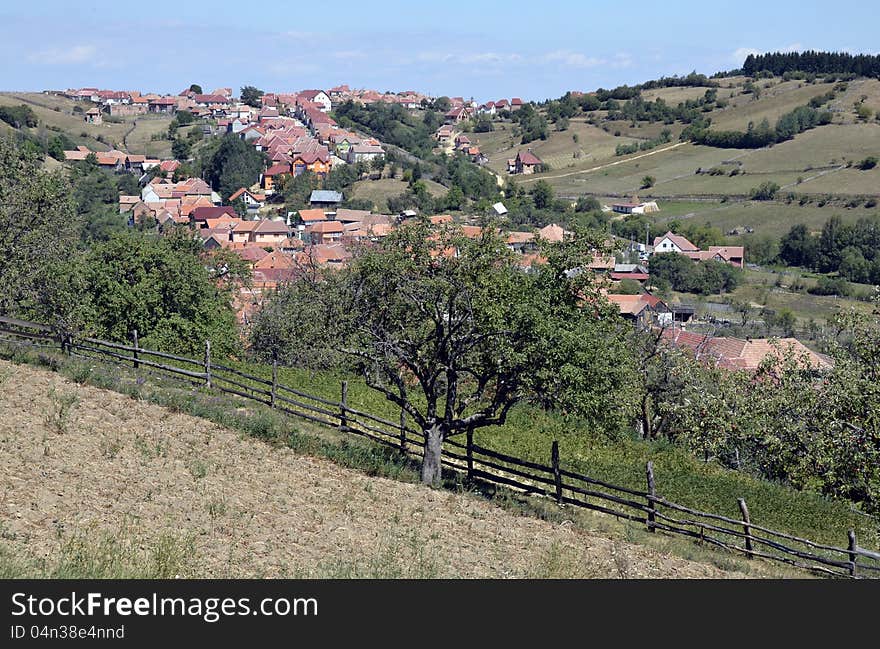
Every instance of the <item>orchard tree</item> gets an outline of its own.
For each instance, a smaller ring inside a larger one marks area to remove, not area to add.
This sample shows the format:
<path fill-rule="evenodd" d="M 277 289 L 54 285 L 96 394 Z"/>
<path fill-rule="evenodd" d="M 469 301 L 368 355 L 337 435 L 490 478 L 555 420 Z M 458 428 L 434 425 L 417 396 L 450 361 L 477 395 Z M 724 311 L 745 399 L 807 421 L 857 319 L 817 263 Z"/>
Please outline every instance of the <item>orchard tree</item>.
<path fill-rule="evenodd" d="M 345 271 L 303 272 L 298 280 L 279 292 L 259 316 L 253 330 L 253 347 L 290 363 L 320 362 L 324 367 L 345 368 L 360 375 L 370 387 L 401 408 L 422 431 L 425 446 L 420 478 L 424 484 L 440 485 L 443 440 L 484 427 L 504 424 L 512 407 L 526 401 L 586 417 L 598 428 L 619 430 L 633 419 L 631 358 L 626 347 L 626 327 L 602 295 L 592 274 L 565 272 L 585 265 L 600 242 L 582 235 L 562 244 L 547 244 L 542 251 L 548 262 L 526 274 L 494 228 L 486 228 L 479 239 L 467 239 L 456 226 L 436 230 L 423 221 L 404 225 L 375 247 L 361 249 Z"/>
<path fill-rule="evenodd" d="M 35 155 L 19 149 L 9 140 L 0 137 L 0 313 L 11 313 L 34 299 L 35 284 L 54 262 L 63 260 L 70 254 L 79 238 L 82 217 L 77 211 L 69 180 L 63 172 L 59 171 L 49 173 L 42 171 L 39 159 Z"/>

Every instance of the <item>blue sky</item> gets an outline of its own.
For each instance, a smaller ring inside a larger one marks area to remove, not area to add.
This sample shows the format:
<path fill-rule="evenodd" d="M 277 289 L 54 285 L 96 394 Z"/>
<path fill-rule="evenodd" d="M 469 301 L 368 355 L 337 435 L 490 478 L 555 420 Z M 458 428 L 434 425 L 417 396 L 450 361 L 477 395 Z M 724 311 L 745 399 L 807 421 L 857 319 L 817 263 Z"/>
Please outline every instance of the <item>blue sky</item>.
<path fill-rule="evenodd" d="M 410 89 L 435 95 L 459 95 L 480 101 L 515 96 L 532 101 L 558 96 L 571 89 L 588 90 L 694 71 L 708 73 L 739 67 L 748 51 L 819 49 L 880 53 L 875 30 L 880 22 L 880 3 L 849 3 L 840 11 L 826 1 L 640 2 L 449 0 L 294 2 L 151 1 L 146 3 L 49 0 L 3 4 L 0 8 L 0 90 L 37 90 L 89 86 L 104 88 L 176 93 L 194 82 L 205 88 L 253 86 L 280 92 L 341 84 L 392 91 Z"/>

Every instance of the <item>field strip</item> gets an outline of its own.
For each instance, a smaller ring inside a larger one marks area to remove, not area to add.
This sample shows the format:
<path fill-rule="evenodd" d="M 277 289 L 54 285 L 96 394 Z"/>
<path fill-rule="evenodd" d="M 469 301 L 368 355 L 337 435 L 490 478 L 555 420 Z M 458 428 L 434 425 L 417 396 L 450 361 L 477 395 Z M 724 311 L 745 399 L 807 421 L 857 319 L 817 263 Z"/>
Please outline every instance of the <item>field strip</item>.
<path fill-rule="evenodd" d="M 549 180 L 589 173 L 625 163 L 674 149 L 685 144 L 689 144 L 691 142 L 679 142 L 666 147 L 660 148 L 628 158 L 610 163 L 586 169 L 557 175 L 551 175 L 528 178 L 518 181 L 522 184 L 536 180 Z"/>
<path fill-rule="evenodd" d="M 829 174 L 837 172 L 846 168 L 846 165 L 838 165 L 836 168 L 830 169 L 822 171 L 799 182 L 790 183 L 782 186 L 780 189 L 786 189 L 794 186 L 799 184 L 803 184 L 819 178 Z"/>

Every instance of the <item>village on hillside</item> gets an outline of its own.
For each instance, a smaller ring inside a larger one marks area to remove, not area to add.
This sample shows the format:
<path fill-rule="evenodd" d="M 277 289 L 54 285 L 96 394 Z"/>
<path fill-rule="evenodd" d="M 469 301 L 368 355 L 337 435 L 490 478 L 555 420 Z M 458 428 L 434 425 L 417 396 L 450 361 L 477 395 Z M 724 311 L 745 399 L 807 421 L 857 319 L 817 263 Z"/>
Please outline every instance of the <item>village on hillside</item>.
<path fill-rule="evenodd" d="M 482 214 L 454 218 L 446 214 L 418 214 L 417 209 L 388 214 L 344 207 L 343 191 L 312 190 L 307 208 L 280 211 L 272 201 L 284 182 L 307 171 L 322 179 L 341 165 L 382 164 L 388 147 L 375 138 L 340 126 L 329 113 L 341 102 L 396 104 L 413 113 L 422 110 L 435 99 L 412 91 L 385 94 L 341 85 L 326 90 L 310 89 L 294 93 L 262 93 L 256 106 L 235 97 L 231 88 L 219 88 L 207 95 L 189 88 L 174 96 L 86 88 L 50 91 L 74 101 L 86 101 L 96 106 L 82 113 L 85 121 L 99 124 L 103 116 L 190 113 L 208 136 L 232 135 L 265 155 L 266 165 L 257 179 L 223 199 L 203 178 L 179 176 L 182 163 L 175 159 L 159 159 L 117 150 L 93 151 L 83 145 L 63 152 L 66 163 L 88 160 L 113 173 L 134 175 L 142 186 L 139 195 L 119 195 L 119 211 L 132 227 L 150 225 L 160 233 L 176 226 L 191 228 L 207 251 L 223 249 L 236 253 L 250 267 L 252 280 L 237 288 L 235 307 L 241 325 L 247 326 L 266 299 L 276 289 L 295 278 L 306 264 L 342 268 L 352 257 L 354 246 L 380 240 L 406 220 L 425 217 L 436 227 L 456 220 L 466 237 L 480 237 Z M 693 304 L 665 302 L 653 293 L 650 270 L 652 254 L 675 253 L 695 261 L 714 260 L 741 269 L 745 262 L 743 246 L 712 246 L 702 249 L 673 231 L 643 243 L 612 238 L 608 242 L 616 254 L 596 257 L 588 269 L 607 281 L 606 296 L 634 326 L 668 328 L 672 334 L 663 339 L 715 361 L 722 367 L 755 370 L 766 356 L 776 352 L 765 340 L 726 339 L 688 331 L 696 317 Z M 459 126 L 467 120 L 521 110 L 524 104 L 518 97 L 482 103 L 451 96 L 444 121 L 434 134 L 438 150 L 449 154 L 460 153 L 479 166 L 488 159 Z M 509 228 L 503 233 L 509 249 L 520 256 L 523 271 L 542 261 L 537 242 L 559 242 L 571 234 L 556 223 L 524 232 Z M 509 175 L 531 175 L 542 169 L 542 161 L 527 147 L 505 163 Z M 660 212 L 657 201 L 642 201 L 635 197 L 602 208 L 617 216 Z M 790 350 L 810 356 L 817 367 L 829 363 L 792 337 L 783 341 Z M 504 220 L 506 207 L 498 201 L 488 213 Z"/>

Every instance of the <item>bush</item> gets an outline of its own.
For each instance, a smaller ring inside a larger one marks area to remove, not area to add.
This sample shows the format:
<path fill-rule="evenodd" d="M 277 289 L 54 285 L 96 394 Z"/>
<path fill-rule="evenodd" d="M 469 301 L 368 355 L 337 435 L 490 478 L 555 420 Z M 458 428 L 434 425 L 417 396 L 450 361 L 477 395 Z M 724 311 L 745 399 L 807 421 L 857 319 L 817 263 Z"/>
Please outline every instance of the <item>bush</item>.
<path fill-rule="evenodd" d="M 819 278 L 817 285 L 809 288 L 808 291 L 810 294 L 824 296 L 838 296 L 845 297 L 850 294 L 850 289 L 848 284 L 844 278 L 823 276 Z"/>
<path fill-rule="evenodd" d="M 780 187 L 777 183 L 770 181 L 766 181 L 757 187 L 752 189 L 750 192 L 750 197 L 752 200 L 765 201 L 773 200 L 776 196 L 780 188 Z"/>
<path fill-rule="evenodd" d="M 872 169 L 877 166 L 878 160 L 877 156 L 869 156 L 860 161 L 857 166 L 861 170 L 868 170 Z"/>

